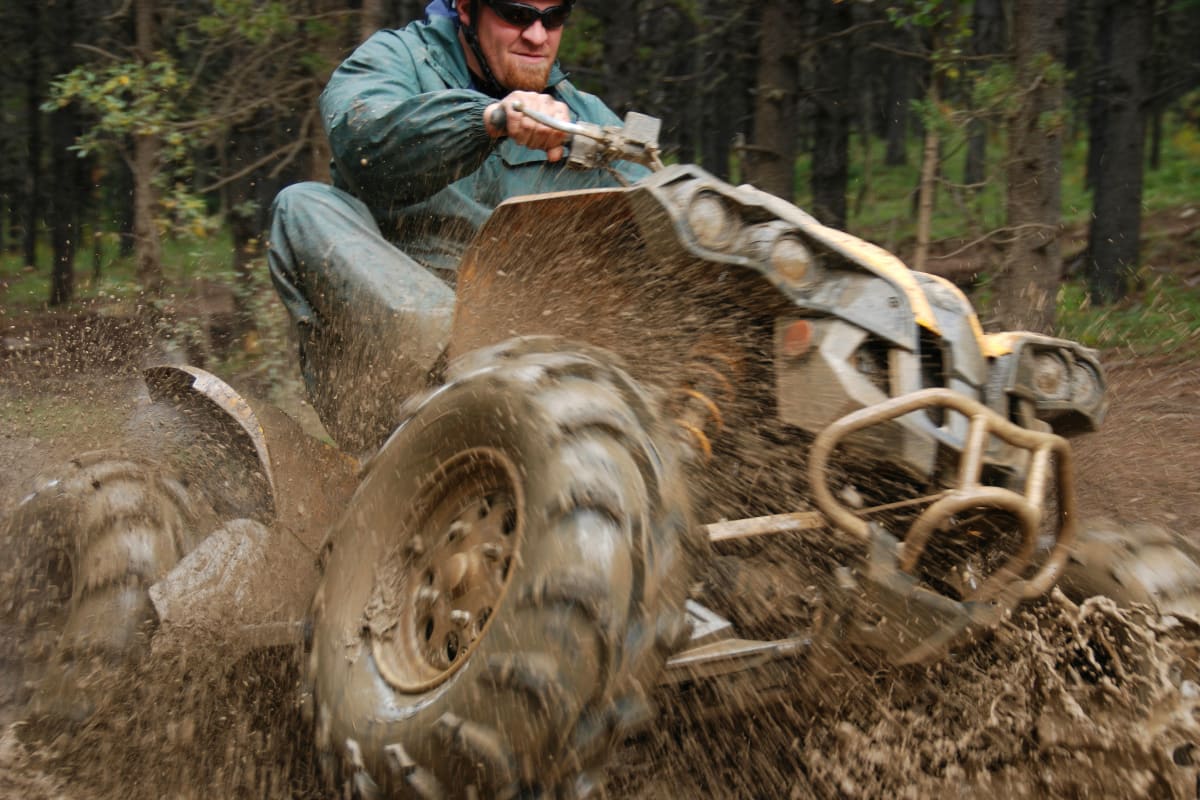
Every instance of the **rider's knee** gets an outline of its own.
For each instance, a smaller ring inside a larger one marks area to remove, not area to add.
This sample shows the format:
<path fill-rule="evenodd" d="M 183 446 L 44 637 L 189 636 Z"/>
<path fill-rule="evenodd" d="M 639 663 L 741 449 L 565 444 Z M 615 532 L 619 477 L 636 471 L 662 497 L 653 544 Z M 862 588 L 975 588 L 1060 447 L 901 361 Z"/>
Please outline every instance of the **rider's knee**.
<path fill-rule="evenodd" d="M 337 191 L 325 184 L 309 181 L 289 185 L 280 190 L 273 201 L 271 211 L 273 220 L 284 221 L 293 218 L 327 202 L 326 194 L 331 191 Z"/>

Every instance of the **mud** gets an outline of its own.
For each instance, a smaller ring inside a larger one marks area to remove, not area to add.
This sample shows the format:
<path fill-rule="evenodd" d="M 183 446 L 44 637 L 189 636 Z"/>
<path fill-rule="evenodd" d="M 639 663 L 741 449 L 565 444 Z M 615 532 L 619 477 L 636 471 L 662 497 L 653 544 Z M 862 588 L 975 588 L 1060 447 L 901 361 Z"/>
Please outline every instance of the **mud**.
<path fill-rule="evenodd" d="M 988 639 L 934 666 L 899 668 L 852 662 L 816 662 L 777 676 L 785 688 L 761 704 L 760 687 L 742 689 L 743 696 L 668 699 L 660 728 L 624 748 L 616 771 L 618 797 L 1014 797 L 1194 797 L 1198 781 L 1193 759 L 1200 729 L 1200 687 L 1196 682 L 1198 629 L 1191 623 L 1164 624 L 1139 612 L 1123 612 L 1101 598 L 1078 607 L 1057 593 L 1045 602 L 1020 612 Z M 740 704 L 752 705 L 746 711 L 729 713 Z"/>
<path fill-rule="evenodd" d="M 94 693 L 102 698 L 86 724 L 72 726 L 38 717 L 9 728 L 9 748 L 0 750 L 0 788 L 8 781 L 28 783 L 32 797 L 95 798 L 189 798 L 281 797 L 312 798 L 325 796 L 310 755 L 314 751 L 303 732 L 308 729 L 296 702 L 298 673 L 294 648 L 259 651 L 226 669 L 214 669 L 210 665 L 227 661 L 220 654 L 203 647 L 182 652 L 159 648 L 139 666 L 114 673 L 98 671 Z"/>
<path fill-rule="evenodd" d="M 717 692 L 698 687 L 656 696 L 662 714 L 649 732 L 621 746 L 609 775 L 612 797 L 923 797 L 927 796 L 1196 797 L 1200 734 L 1200 630 L 1185 621 L 1162 621 L 1097 600 L 1079 607 L 1057 594 L 1019 611 L 991 636 L 961 649 L 937 666 L 900 668 L 818 652 Z M 0 796 L 51 798 L 331 797 L 319 779 L 304 713 L 297 701 L 298 652 L 287 647 L 257 653 L 229 665 L 207 642 L 184 652 L 160 645 L 147 661 L 112 678 L 99 713 L 77 728 L 15 721 L 11 673 L 5 673 L 0 713 L 8 724 L 0 740 Z M 1200 361 L 1113 353 L 1107 356 L 1113 406 L 1103 432 L 1076 440 L 1082 505 L 1088 513 L 1163 523 L 1197 540 L 1200 524 Z M 117 439 L 136 392 L 134 339 L 125 338 L 120 359 L 111 346 L 60 358 L 53 342 L 8 353 L 0 362 L 0 503 L 6 508 L 20 495 L 23 478 L 59 460 Z M 772 601 L 765 587 L 748 598 L 766 608 Z"/>

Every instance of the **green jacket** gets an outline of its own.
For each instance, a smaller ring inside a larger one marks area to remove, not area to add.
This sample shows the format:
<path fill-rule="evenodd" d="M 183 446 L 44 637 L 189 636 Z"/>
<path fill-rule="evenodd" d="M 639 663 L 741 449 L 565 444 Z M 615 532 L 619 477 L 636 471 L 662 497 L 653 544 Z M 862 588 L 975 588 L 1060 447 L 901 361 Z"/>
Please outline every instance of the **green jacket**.
<path fill-rule="evenodd" d="M 409 255 L 429 266 L 454 269 L 466 244 L 500 202 L 515 195 L 618 185 L 607 170 L 568 170 L 564 161 L 549 163 L 544 151 L 528 149 L 507 139 L 491 140 L 484 127 L 483 111 L 494 99 L 474 89 L 453 18 L 436 18 L 427 22 L 415 22 L 402 29 L 380 31 L 367 40 L 334 73 L 321 97 L 320 108 L 333 153 L 333 184 L 359 197 L 370 207 L 385 236 L 397 242 Z M 567 105 L 576 119 L 602 124 L 620 124 L 617 117 L 601 100 L 574 87 L 555 63 L 546 92 Z M 618 168 L 631 181 L 644 176 L 645 170 L 637 165 L 621 163 Z"/>

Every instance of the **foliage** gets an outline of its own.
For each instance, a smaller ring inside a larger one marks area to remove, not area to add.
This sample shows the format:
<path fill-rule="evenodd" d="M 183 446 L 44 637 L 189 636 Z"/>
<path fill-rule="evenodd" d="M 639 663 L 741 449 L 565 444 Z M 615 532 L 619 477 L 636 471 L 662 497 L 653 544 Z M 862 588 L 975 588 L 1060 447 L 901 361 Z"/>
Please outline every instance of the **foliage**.
<path fill-rule="evenodd" d="M 602 24 L 596 16 L 589 12 L 586 5 L 580 5 L 573 13 L 570 23 L 564 30 L 559 52 L 561 63 L 575 65 L 596 65 L 601 63 L 603 56 Z"/>
<path fill-rule="evenodd" d="M 200 16 L 195 29 L 203 36 L 216 41 L 229 38 L 241 38 L 253 45 L 266 45 L 279 38 L 295 35 L 299 24 L 293 8 L 288 3 L 275 0 L 268 2 L 256 2 L 252 0 L 214 0 L 212 13 Z M 186 38 L 180 44 L 184 47 L 189 46 Z"/>
<path fill-rule="evenodd" d="M 905 0 L 905 2 L 889 5 L 886 11 L 889 20 L 898 27 L 914 27 L 930 32 L 935 43 L 929 55 L 934 72 L 951 79 L 958 79 L 962 74 L 962 60 L 971 39 L 970 18 L 971 0 Z"/>
<path fill-rule="evenodd" d="M 187 101 L 192 89 L 192 82 L 182 75 L 175 60 L 166 52 L 159 52 L 149 61 L 115 62 L 101 68 L 83 65 L 54 80 L 43 110 L 49 112 L 75 104 L 95 119 L 70 148 L 81 158 L 93 153 L 121 155 L 128 162 L 132 159 L 131 142 L 140 137 L 152 137 L 160 143 L 159 164 L 155 179 L 160 198 L 157 220 L 161 231 L 204 237 L 215 229 L 217 223 L 209 217 L 204 200 L 188 190 L 187 186 L 195 172 L 193 153 L 211 132 L 211 123 L 202 119 L 198 121 L 187 111 Z"/>
<path fill-rule="evenodd" d="M 902 248 L 914 235 L 912 196 L 918 181 L 919 142 L 910 142 L 910 157 L 905 165 L 889 166 L 883 163 L 883 142 L 873 138 L 868 143 L 865 155 L 850 164 L 849 191 L 852 197 L 863 192 L 863 201 L 851 209 L 848 224 L 850 231 L 892 249 Z M 1195 204 L 1200 183 L 1200 158 L 1195 154 L 1200 146 L 1200 132 L 1176 118 L 1167 129 L 1160 168 L 1146 171 L 1142 205 L 1147 213 Z M 1064 141 L 1062 168 L 1062 213 L 1064 226 L 1085 226 L 1091 214 L 1091 198 L 1085 184 L 1087 138 L 1079 134 Z M 969 233 L 962 208 L 948 195 L 939 195 L 933 222 L 934 240 L 960 239 Z M 994 180 L 981 189 L 977 199 L 981 222 L 988 231 L 1004 226 L 1004 185 Z M 1006 148 L 1006 135 L 1001 128 L 990 132 L 988 147 L 990 163 L 999 161 Z M 808 157 L 803 157 L 797 164 L 797 186 L 802 187 L 797 201 L 802 207 L 809 203 L 807 192 Z M 943 171 L 951 173 L 961 170 L 965 155 L 959 148 L 943 160 Z M 870 184 L 865 184 L 864 161 L 871 161 Z M 865 151 L 859 143 L 850 148 L 855 155 Z"/>

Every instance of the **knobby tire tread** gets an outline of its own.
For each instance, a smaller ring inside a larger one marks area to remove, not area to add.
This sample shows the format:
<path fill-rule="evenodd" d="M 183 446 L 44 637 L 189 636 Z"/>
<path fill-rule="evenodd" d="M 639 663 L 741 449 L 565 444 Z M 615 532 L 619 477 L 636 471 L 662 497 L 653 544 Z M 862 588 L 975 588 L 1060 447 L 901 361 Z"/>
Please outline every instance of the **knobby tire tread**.
<path fill-rule="evenodd" d="M 447 386 L 406 405 L 408 420 L 387 447 L 404 447 L 406 426 L 417 428 L 464 397 L 521 398 L 532 410 L 527 418 L 503 421 L 516 426 L 547 423 L 555 469 L 535 478 L 553 482 L 544 531 L 528 533 L 512 589 L 498 613 L 513 630 L 511 641 L 542 641 L 541 649 L 505 650 L 486 636 L 470 659 L 483 665 L 431 701 L 446 709 L 429 731 L 449 753 L 445 757 L 422 759 L 418 751 L 437 752 L 419 740 L 420 732 L 387 730 L 377 737 L 366 719 L 345 719 L 346 707 L 326 696 L 353 663 L 374 662 L 369 648 L 348 647 L 346 659 L 322 657 L 321 637 L 337 634 L 322 627 L 322 614 L 338 601 L 336 587 L 323 584 L 315 610 L 316 645 L 309 662 L 318 743 L 328 764 L 340 764 L 340 783 L 364 797 L 570 797 L 596 786 L 596 775 L 617 739 L 650 717 L 648 697 L 666 658 L 687 638 L 683 605 L 696 549 L 684 540 L 695 535 L 671 439 L 658 416 L 656 398 L 638 386 L 606 351 L 539 338 L 517 340 L 470 355 L 450 367 Z M 631 597 L 614 597 L 608 574 L 585 558 L 576 563 L 557 563 L 558 550 L 537 550 L 537 537 L 606 543 L 596 549 L 618 551 L 634 565 Z M 487 712 L 517 704 L 529 725 L 507 725 Z M 336 552 L 339 544 L 336 531 L 330 543 Z M 385 461 L 390 469 L 405 461 Z"/>

